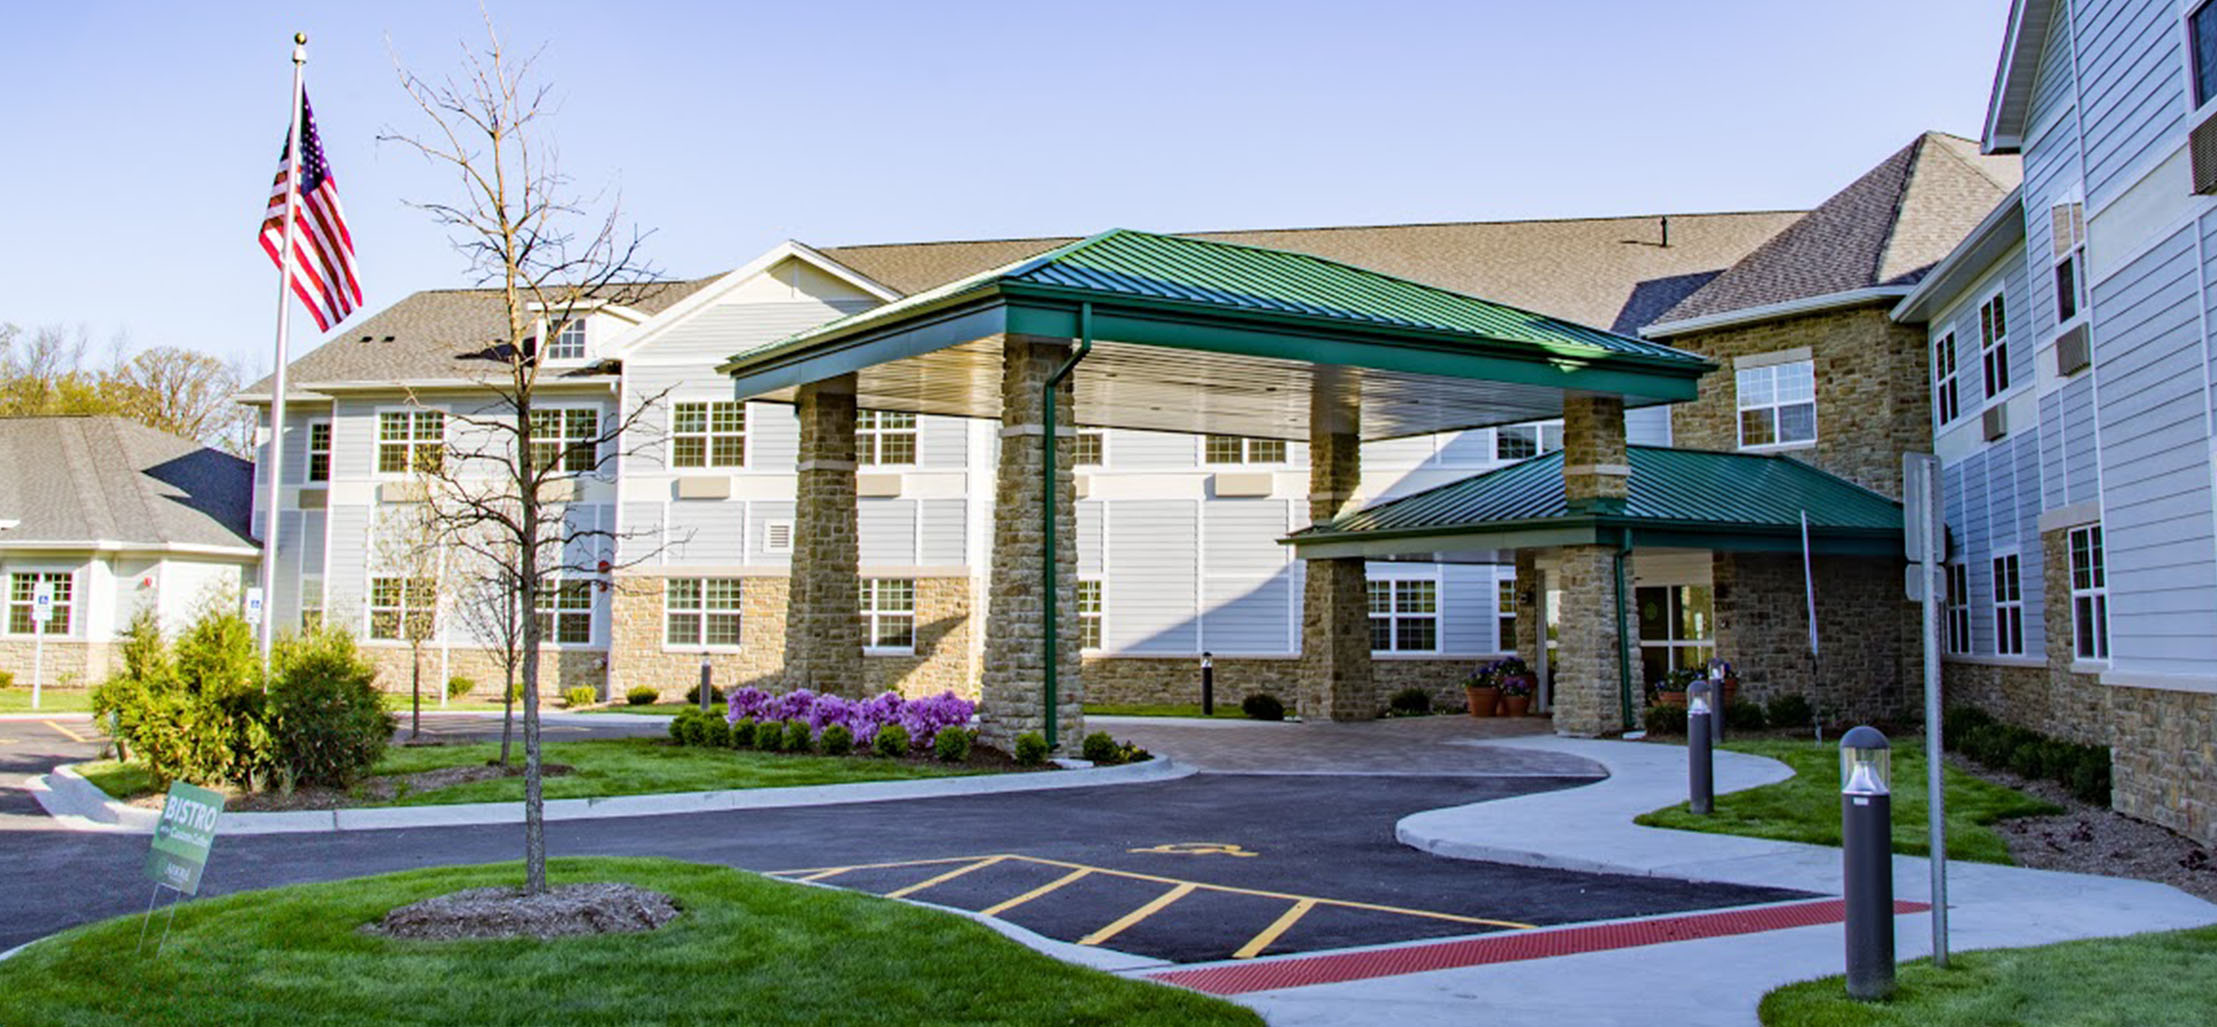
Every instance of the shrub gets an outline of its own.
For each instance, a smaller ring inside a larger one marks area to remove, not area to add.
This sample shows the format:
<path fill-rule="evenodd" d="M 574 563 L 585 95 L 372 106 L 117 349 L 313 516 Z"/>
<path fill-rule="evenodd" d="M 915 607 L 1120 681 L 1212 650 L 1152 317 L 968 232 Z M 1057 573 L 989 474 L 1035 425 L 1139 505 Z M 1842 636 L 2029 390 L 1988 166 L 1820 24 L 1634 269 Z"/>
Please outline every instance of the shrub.
<path fill-rule="evenodd" d="M 1781 695 L 1770 700 L 1765 709 L 1770 726 L 1785 728 L 1805 727 L 1810 725 L 1814 720 L 1813 708 L 1807 699 L 1798 695 Z"/>
<path fill-rule="evenodd" d="M 852 730 L 843 724 L 832 724 L 825 727 L 818 740 L 819 747 L 824 754 L 832 756 L 846 756 L 852 752 L 855 744 Z"/>
<path fill-rule="evenodd" d="M 0 670 L 0 690 L 14 687 L 14 679 L 13 674 L 5 670 Z"/>
<path fill-rule="evenodd" d="M 782 752 L 784 739 L 784 727 L 781 721 L 770 720 L 758 721 L 754 734 L 753 742 L 756 749 L 767 752 Z"/>
<path fill-rule="evenodd" d="M 718 748 L 728 748 L 731 744 L 730 725 L 721 719 L 710 716 L 699 718 L 701 724 L 700 735 L 702 745 Z"/>
<path fill-rule="evenodd" d="M 1966 738 L 1971 731 L 1994 723 L 1993 718 L 1978 707 L 1958 706 L 1943 710 L 1942 741 L 1947 750 L 1964 751 Z"/>
<path fill-rule="evenodd" d="M 1673 703 L 1650 705 L 1645 712 L 1645 727 L 1652 734 L 1675 735 L 1684 735 L 1687 730 L 1687 710 L 1685 706 Z"/>
<path fill-rule="evenodd" d="M 375 685 L 377 670 L 362 657 L 350 636 L 341 630 L 327 629 L 274 647 L 271 662 L 273 680 L 266 705 L 277 768 L 284 783 L 344 787 L 361 778 L 383 757 L 396 721 L 385 709 Z"/>
<path fill-rule="evenodd" d="M 1131 763 L 1147 761 L 1153 758 L 1151 753 L 1131 742 L 1127 741 L 1119 745 L 1117 763 Z"/>
<path fill-rule="evenodd" d="M 1046 761 L 1050 750 L 1044 735 L 1037 731 L 1022 733 L 1015 739 L 1013 756 L 1018 764 L 1024 766 L 1038 766 Z"/>
<path fill-rule="evenodd" d="M 471 678 L 461 675 L 456 675 L 449 678 L 446 684 L 446 694 L 449 699 L 459 698 L 467 695 L 476 689 L 477 683 Z"/>
<path fill-rule="evenodd" d="M 686 701 L 697 708 L 701 703 L 702 684 L 695 683 L 686 693 Z M 709 702 L 713 704 L 721 700 L 720 696 L 715 694 L 712 687 Z"/>
<path fill-rule="evenodd" d="M 577 708 L 594 704 L 599 699 L 596 690 L 588 686 L 577 686 L 564 690 L 563 697 L 565 705 L 570 708 Z"/>
<path fill-rule="evenodd" d="M 2072 770 L 2067 784 L 2076 798 L 2091 804 L 2107 806 L 2111 798 L 2112 772 L 2109 752 L 2099 747 L 2088 747 Z"/>
<path fill-rule="evenodd" d="M 784 751 L 804 753 L 812 750 L 814 741 L 809 727 L 805 721 L 797 720 L 789 720 L 784 722 L 781 747 Z"/>
<path fill-rule="evenodd" d="M 650 686 L 639 685 L 632 688 L 627 691 L 625 696 L 626 704 L 636 706 L 653 704 L 659 697 L 658 690 Z"/>
<path fill-rule="evenodd" d="M 666 730 L 672 740 L 681 744 L 685 744 L 685 737 L 690 718 L 686 715 L 691 711 L 682 711 L 672 718 Z"/>
<path fill-rule="evenodd" d="M 1747 731 L 1760 730 L 1766 726 L 1766 717 L 1763 706 L 1750 700 L 1738 700 L 1726 706 L 1723 711 L 1723 719 L 1728 728 L 1735 731 Z"/>
<path fill-rule="evenodd" d="M 729 742 L 732 748 L 748 748 L 756 745 L 757 722 L 752 718 L 743 718 L 729 723 L 728 732 Z"/>
<path fill-rule="evenodd" d="M 1111 735 L 1106 732 L 1096 732 L 1086 736 L 1081 742 L 1081 754 L 1083 758 L 1098 765 L 1110 765 L 1117 762 L 1118 747 Z"/>
<path fill-rule="evenodd" d="M 878 755 L 889 758 L 899 758 L 907 755 L 912 747 L 911 737 L 905 727 L 897 723 L 886 725 L 878 729 L 873 739 L 872 748 Z"/>
<path fill-rule="evenodd" d="M 521 680 L 509 682 L 506 690 L 505 701 L 509 703 L 519 703 L 523 701 L 523 692 Z"/>
<path fill-rule="evenodd" d="M 1432 708 L 1431 696 L 1423 688 L 1411 686 L 1393 694 L 1389 701 L 1389 710 L 1394 716 L 1417 716 L 1429 714 Z"/>
<path fill-rule="evenodd" d="M 966 729 L 953 726 L 943 727 L 934 737 L 932 745 L 935 757 L 942 762 L 961 762 L 967 759 L 972 746 L 971 736 Z"/>
<path fill-rule="evenodd" d="M 1286 712 L 1281 701 L 1266 693 L 1256 693 L 1248 696 L 1242 701 L 1241 708 L 1244 715 L 1251 719 L 1266 721 L 1283 721 Z"/>
<path fill-rule="evenodd" d="M 123 647 L 125 670 L 102 684 L 91 697 L 95 718 L 115 717 L 118 747 L 144 765 L 159 787 L 178 779 L 208 786 L 233 782 L 257 786 L 276 765 L 276 745 L 268 727 L 265 697 L 261 693 L 259 660 L 252 634 L 235 614 L 210 612 L 191 625 L 175 646 L 165 645 L 151 611 L 141 611 L 126 630 Z"/>

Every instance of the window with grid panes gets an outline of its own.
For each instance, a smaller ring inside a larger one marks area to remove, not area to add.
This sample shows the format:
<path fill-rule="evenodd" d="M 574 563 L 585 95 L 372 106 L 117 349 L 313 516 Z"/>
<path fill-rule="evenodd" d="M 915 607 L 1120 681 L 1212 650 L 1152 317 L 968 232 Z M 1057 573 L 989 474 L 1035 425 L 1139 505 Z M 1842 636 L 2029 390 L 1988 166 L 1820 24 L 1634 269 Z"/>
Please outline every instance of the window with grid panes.
<path fill-rule="evenodd" d="M 2005 303 L 2003 294 L 1997 293 L 1980 307 L 1981 357 L 1985 398 L 1991 399 L 2009 388 L 2008 345 Z"/>
<path fill-rule="evenodd" d="M 565 473 L 583 473 L 595 470 L 598 465 L 598 412 L 589 408 L 556 408 L 532 410 L 532 460 L 535 467 L 550 468 Z"/>
<path fill-rule="evenodd" d="M 379 416 L 378 453 L 378 472 L 384 474 L 404 474 L 412 472 L 436 473 L 443 467 L 445 422 L 443 412 L 434 410 L 384 411 Z"/>
<path fill-rule="evenodd" d="M 1082 649 L 1097 649 L 1101 647 L 1103 635 L 1103 582 L 1098 579 L 1081 579 L 1076 584 L 1078 617 Z"/>
<path fill-rule="evenodd" d="M 1934 404 L 1937 423 L 1944 426 L 1960 416 L 1955 333 L 1950 332 L 1943 335 L 1934 345 L 1932 364 L 1935 378 Z"/>
<path fill-rule="evenodd" d="M 914 465 L 917 458 L 917 415 L 912 412 L 863 410 L 858 412 L 856 443 L 858 462 L 864 465 L 887 466 Z"/>
<path fill-rule="evenodd" d="M 861 591 L 862 612 L 865 623 L 865 644 L 868 648 L 892 650 L 912 649 L 914 644 L 915 604 L 915 583 L 913 579 L 880 579 L 863 579 Z"/>
<path fill-rule="evenodd" d="M 536 617 L 541 640 L 561 644 L 589 644 L 592 639 L 592 583 L 586 579 L 549 580 L 536 595 Z"/>
<path fill-rule="evenodd" d="M 1992 558 L 1993 584 L 1993 611 L 1997 655 L 2022 655 L 2024 651 L 2023 636 L 2023 612 L 2019 557 L 2016 553 Z"/>
<path fill-rule="evenodd" d="M 1436 651 L 1438 635 L 1438 585 L 1432 580 L 1375 580 L 1367 582 L 1373 652 Z"/>
<path fill-rule="evenodd" d="M 373 577 L 370 583 L 369 612 L 369 635 L 371 639 L 411 641 L 429 639 L 434 625 L 436 594 L 432 580 L 425 578 Z"/>
<path fill-rule="evenodd" d="M 2073 618 L 2074 654 L 2078 659 L 2103 660 L 2108 658 L 2106 574 L 2102 526 L 2093 525 L 2072 530 L 2068 537 L 2071 571 L 2071 589 Z"/>
<path fill-rule="evenodd" d="M 314 483 L 329 481 L 332 443 L 332 424 L 327 421 L 316 421 L 309 424 L 305 481 Z"/>
<path fill-rule="evenodd" d="M 321 630 L 324 625 L 324 579 L 319 576 L 305 575 L 299 581 L 299 627 L 304 632 Z"/>
<path fill-rule="evenodd" d="M 74 603 L 73 573 L 65 571 L 55 572 L 14 572 L 10 579 L 8 618 L 8 633 L 19 635 L 43 634 L 48 635 L 66 635 L 70 632 Z M 34 618 L 36 588 L 41 583 L 52 585 L 50 617 L 41 630 Z"/>
<path fill-rule="evenodd" d="M 1204 442 L 1204 461 L 1209 464 L 1255 464 L 1282 463 L 1286 461 L 1287 446 L 1284 440 L 1222 435 L 1208 435 Z"/>
<path fill-rule="evenodd" d="M 1799 444 L 1813 441 L 1817 438 L 1816 402 L 1812 361 L 1795 361 L 1741 369 L 1736 372 L 1736 384 L 1740 447 L 1745 448 Z"/>
<path fill-rule="evenodd" d="M 665 601 L 666 645 L 684 647 L 738 647 L 741 643 L 741 580 L 736 578 L 689 578 L 665 580 Z"/>
<path fill-rule="evenodd" d="M 1497 648 L 1503 652 L 1515 652 L 1517 644 L 1515 629 L 1517 608 L 1514 579 L 1497 581 Z"/>
<path fill-rule="evenodd" d="M 1946 602 L 1946 650 L 1954 654 L 1969 654 L 1971 647 L 1971 620 L 1967 565 L 1956 563 L 1945 566 Z"/>
<path fill-rule="evenodd" d="M 711 468 L 740 467 L 744 465 L 746 420 L 744 401 L 716 401 L 712 402 L 682 402 L 674 404 L 672 414 L 672 466 L 680 468 Z"/>
<path fill-rule="evenodd" d="M 554 333 L 545 353 L 548 360 L 581 360 L 586 356 L 587 324 L 585 319 L 579 318 L 566 322 Z"/>
<path fill-rule="evenodd" d="M 1104 462 L 1104 432 L 1099 429 L 1080 429 L 1075 436 L 1073 447 L 1073 465 L 1078 467 L 1101 466 Z"/>

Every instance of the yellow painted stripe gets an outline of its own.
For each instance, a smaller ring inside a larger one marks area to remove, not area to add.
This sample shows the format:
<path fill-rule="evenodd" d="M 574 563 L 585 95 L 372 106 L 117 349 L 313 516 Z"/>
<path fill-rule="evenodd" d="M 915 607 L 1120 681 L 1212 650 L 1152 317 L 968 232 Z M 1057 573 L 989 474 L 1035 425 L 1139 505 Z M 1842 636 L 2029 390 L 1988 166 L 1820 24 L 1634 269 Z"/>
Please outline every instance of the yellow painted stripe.
<path fill-rule="evenodd" d="M 1005 901 L 986 908 L 980 911 L 982 916 L 996 916 L 1006 911 L 1038 898 L 1085 877 L 1094 872 L 1090 869 L 1076 869 L 1051 882 Z"/>
<path fill-rule="evenodd" d="M 854 868 L 841 867 L 828 869 L 806 874 L 795 879 L 804 882 L 814 882 L 846 872 Z"/>
<path fill-rule="evenodd" d="M 982 868 L 996 864 L 1006 857 L 994 856 L 935 876 L 924 881 L 886 893 L 884 897 L 897 899 L 928 889 Z"/>
<path fill-rule="evenodd" d="M 1314 900 L 1305 899 L 1296 902 L 1274 922 L 1233 953 L 1235 959 L 1251 958 L 1263 951 L 1296 923 L 1318 903 Z"/>
<path fill-rule="evenodd" d="M 1160 911 L 1197 889 L 1198 885 L 1189 882 L 1180 884 L 1108 925 L 1080 939 L 1077 943 L 1082 946 L 1094 946 L 1102 943 Z"/>
<path fill-rule="evenodd" d="M 1312 899 L 1319 904 L 1466 923 L 1517 929 L 1533 929 L 1536 925 L 1525 923 L 1420 910 L 1349 900 L 1334 899 L 1214 884 L 1201 884 L 1197 886 L 1212 891 L 1294 901 Z M 1014 856 L 1017 860 L 1067 868 L 1083 868 L 1110 875 L 1165 884 L 1187 884 L 1178 879 L 1137 872 L 1095 867 L 1038 857 Z"/>
<path fill-rule="evenodd" d="M 84 743 L 92 740 L 80 735 L 59 723 L 51 720 L 42 723 L 76 742 Z"/>
<path fill-rule="evenodd" d="M 987 857 L 978 855 L 917 860 L 908 860 L 824 867 L 799 868 L 766 872 L 764 876 L 785 877 L 794 877 L 799 875 L 830 874 L 867 869 L 880 869 L 953 863 L 973 862 Z"/>

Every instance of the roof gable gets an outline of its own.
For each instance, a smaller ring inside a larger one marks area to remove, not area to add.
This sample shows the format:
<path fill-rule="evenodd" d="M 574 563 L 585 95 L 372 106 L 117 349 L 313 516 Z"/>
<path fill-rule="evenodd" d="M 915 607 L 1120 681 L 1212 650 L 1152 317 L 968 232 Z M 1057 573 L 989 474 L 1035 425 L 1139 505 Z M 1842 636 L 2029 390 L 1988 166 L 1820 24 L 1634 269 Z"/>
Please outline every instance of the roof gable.
<path fill-rule="evenodd" d="M 2052 33 L 2057 11 L 2064 8 L 2061 0 L 2012 0 L 1990 97 L 1981 146 L 1985 154 L 2014 154 L 2020 150 L 2033 102 L 2042 55 Z"/>
<path fill-rule="evenodd" d="M 251 547 L 252 464 L 245 460 L 114 415 L 0 419 L 0 519 L 18 522 L 0 535 L 0 544 L 107 541 L 154 547 L 170 545 Z"/>

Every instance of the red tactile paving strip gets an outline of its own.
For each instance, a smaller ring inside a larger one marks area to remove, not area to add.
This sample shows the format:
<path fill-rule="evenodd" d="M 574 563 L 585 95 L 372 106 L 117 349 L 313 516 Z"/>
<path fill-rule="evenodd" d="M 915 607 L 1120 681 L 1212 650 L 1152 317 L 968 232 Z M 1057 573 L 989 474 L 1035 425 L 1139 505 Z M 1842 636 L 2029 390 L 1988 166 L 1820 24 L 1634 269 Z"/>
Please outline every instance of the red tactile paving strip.
<path fill-rule="evenodd" d="M 1655 944 L 1754 933 L 1839 922 L 1844 919 L 1844 902 L 1837 899 L 1556 929 L 1518 931 L 1441 943 L 1169 971 L 1151 975 L 1152 979 L 1212 994 L 1227 995 L 1551 957 Z M 1897 916 L 1929 910 L 1925 903 L 1896 901 Z"/>

